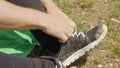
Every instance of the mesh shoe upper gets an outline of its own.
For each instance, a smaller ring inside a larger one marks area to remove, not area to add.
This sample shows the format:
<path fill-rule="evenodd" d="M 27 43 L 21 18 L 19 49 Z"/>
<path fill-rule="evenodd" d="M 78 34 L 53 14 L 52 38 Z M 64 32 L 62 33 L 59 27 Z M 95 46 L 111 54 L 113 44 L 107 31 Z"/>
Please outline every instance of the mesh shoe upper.
<path fill-rule="evenodd" d="M 87 38 L 85 37 L 81 34 L 79 36 L 75 35 L 73 36 L 75 37 L 71 37 L 67 42 L 62 45 L 59 55 L 58 54 L 59 59 L 64 60 L 65 59 L 72 54 L 78 50 L 81 49 L 88 44 L 89 44 Z"/>

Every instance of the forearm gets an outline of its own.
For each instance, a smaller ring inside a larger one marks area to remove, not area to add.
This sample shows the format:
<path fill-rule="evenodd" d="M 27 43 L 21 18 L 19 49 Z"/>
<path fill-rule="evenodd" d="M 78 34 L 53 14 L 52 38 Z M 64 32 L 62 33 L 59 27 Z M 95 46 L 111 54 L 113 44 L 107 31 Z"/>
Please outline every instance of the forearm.
<path fill-rule="evenodd" d="M 28 8 L 24 8 L 19 6 L 14 5 L 6 1 L 2 0 L 1 2 L 0 0 L 0 29 L 42 29 L 42 25 L 43 21 L 45 18 L 46 14 L 39 11 Z"/>

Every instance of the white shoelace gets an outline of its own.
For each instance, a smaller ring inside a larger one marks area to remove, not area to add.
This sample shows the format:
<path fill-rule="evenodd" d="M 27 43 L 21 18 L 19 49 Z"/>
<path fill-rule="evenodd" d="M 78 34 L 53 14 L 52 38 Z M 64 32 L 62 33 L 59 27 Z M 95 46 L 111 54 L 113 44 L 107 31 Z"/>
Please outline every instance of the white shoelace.
<path fill-rule="evenodd" d="M 84 32 L 77 32 L 75 31 L 72 35 L 72 37 L 76 37 L 75 36 L 79 37 L 79 35 L 82 35 L 84 38 L 85 36 Z"/>

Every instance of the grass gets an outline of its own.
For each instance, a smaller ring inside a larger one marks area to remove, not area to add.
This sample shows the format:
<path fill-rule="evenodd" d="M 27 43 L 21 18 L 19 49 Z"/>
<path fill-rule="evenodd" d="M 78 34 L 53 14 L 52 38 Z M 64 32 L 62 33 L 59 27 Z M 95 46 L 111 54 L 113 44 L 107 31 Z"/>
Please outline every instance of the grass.
<path fill-rule="evenodd" d="M 119 34 L 120 30 L 120 26 L 119 28 L 120 23 L 118 22 L 113 21 L 115 22 L 110 22 L 109 25 L 109 31 L 107 32 L 111 33 L 109 35 L 109 39 L 110 37 L 112 41 L 111 42 L 112 44 L 110 45 L 114 45 L 112 47 L 114 48 L 111 50 L 114 54 L 116 56 L 120 56 L 120 32 Z M 113 5 L 111 9 L 111 15 L 108 15 L 112 18 L 114 18 L 119 21 L 120 19 L 120 1 L 119 0 L 115 0 L 113 3 Z"/>
<path fill-rule="evenodd" d="M 76 3 L 80 4 L 80 7 L 84 9 L 91 9 L 93 6 L 94 5 L 94 1 L 90 0 L 78 0 L 78 2 Z"/>
<path fill-rule="evenodd" d="M 120 48 L 119 47 L 115 47 L 117 48 L 114 48 L 113 53 L 118 56 L 120 56 Z"/>
<path fill-rule="evenodd" d="M 78 30 L 79 31 L 88 31 L 90 28 L 95 26 L 99 24 L 106 24 L 108 27 L 108 32 L 106 37 L 101 43 L 98 48 L 94 49 L 96 50 L 91 51 L 87 59 L 87 61 L 85 65 L 80 68 L 96 68 L 96 65 L 99 64 L 105 63 L 109 60 L 117 58 L 120 59 L 120 21 L 119 23 L 120 19 L 120 1 L 118 0 L 98 0 L 100 1 L 94 0 L 54 0 L 56 4 L 57 4 L 59 8 L 60 7 L 62 11 L 66 13 L 74 22 L 76 22 Z M 99 51 L 101 50 L 105 50 L 105 54 L 104 52 L 103 55 Z M 97 55 L 97 59 L 91 59 L 91 57 L 96 58 Z M 110 20 L 114 18 L 116 20 L 112 21 L 114 20 Z M 91 63 L 94 62 L 94 64 Z M 107 58 L 108 60 L 105 59 Z M 115 67 L 118 68 L 120 67 Z"/>
<path fill-rule="evenodd" d="M 113 3 L 113 5 L 112 9 L 113 7 L 112 12 L 112 17 L 119 18 L 120 18 L 120 11 L 119 13 L 120 9 L 120 1 L 117 1 Z"/>
<path fill-rule="evenodd" d="M 97 58 L 93 60 L 94 64 L 96 64 L 97 65 L 102 63 L 103 62 L 99 59 Z"/>

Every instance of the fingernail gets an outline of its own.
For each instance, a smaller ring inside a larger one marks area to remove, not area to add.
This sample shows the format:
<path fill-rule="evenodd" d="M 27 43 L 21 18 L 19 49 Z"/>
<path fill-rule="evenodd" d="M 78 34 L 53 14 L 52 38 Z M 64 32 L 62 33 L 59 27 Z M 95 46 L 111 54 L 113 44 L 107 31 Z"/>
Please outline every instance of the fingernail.
<path fill-rule="evenodd" d="M 71 26 L 76 26 L 75 22 L 71 21 Z"/>
<path fill-rule="evenodd" d="M 77 26 L 75 25 L 77 24 L 71 24 L 73 23 L 69 24 L 73 27 Z"/>

